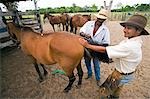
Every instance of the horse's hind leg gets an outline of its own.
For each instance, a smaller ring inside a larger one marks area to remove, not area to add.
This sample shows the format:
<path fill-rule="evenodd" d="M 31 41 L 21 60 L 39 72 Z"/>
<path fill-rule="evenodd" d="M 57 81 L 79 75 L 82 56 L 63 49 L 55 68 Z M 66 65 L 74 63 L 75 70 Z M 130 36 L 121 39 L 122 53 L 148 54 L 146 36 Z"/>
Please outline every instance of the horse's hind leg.
<path fill-rule="evenodd" d="M 69 76 L 69 83 L 65 89 L 64 88 L 64 92 L 69 92 L 69 90 L 71 90 L 73 84 L 76 78 L 75 77 L 73 73 L 71 74 L 73 75 Z"/>
<path fill-rule="evenodd" d="M 79 76 L 78 86 L 79 88 L 82 83 L 83 71 L 81 65 L 81 60 L 77 67 L 78 76 Z"/>
<path fill-rule="evenodd" d="M 40 63 L 40 65 L 42 66 L 44 73 L 45 78 L 46 77 L 48 73 L 43 64 Z"/>
<path fill-rule="evenodd" d="M 44 79 L 41 73 L 37 63 L 35 61 L 34 65 L 37 72 L 39 76 L 39 80 L 41 83 Z"/>

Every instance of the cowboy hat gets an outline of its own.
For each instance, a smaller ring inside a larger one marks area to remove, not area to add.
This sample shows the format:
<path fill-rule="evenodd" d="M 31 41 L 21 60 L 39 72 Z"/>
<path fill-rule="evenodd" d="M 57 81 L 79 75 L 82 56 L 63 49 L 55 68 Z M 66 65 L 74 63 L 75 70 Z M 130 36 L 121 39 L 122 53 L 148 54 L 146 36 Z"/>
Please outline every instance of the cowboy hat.
<path fill-rule="evenodd" d="M 108 15 L 108 10 L 102 9 L 97 13 L 99 14 L 95 14 L 96 17 L 102 19 L 107 19 Z"/>
<path fill-rule="evenodd" d="M 125 22 L 120 23 L 121 26 L 125 27 L 126 25 L 133 26 L 137 28 L 143 29 L 142 30 L 141 35 L 149 35 L 149 33 L 144 29 L 147 23 L 147 21 L 146 17 L 145 17 L 141 15 L 134 15 L 132 16 Z"/>

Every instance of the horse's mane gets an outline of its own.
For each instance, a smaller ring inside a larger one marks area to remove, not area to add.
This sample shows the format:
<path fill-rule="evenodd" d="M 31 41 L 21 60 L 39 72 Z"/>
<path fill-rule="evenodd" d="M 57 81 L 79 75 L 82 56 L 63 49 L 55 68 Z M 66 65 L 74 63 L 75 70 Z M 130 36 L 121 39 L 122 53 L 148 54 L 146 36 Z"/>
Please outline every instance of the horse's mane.
<path fill-rule="evenodd" d="M 32 27 L 20 25 L 16 24 L 13 22 L 11 22 L 16 28 L 22 31 L 27 32 L 32 32 L 36 34 L 41 35 L 41 33 L 36 32 Z"/>
<path fill-rule="evenodd" d="M 86 14 L 82 15 L 83 16 L 91 16 L 89 15 L 84 15 Z"/>
<path fill-rule="evenodd" d="M 24 31 L 35 31 L 30 27 L 29 27 L 21 25 L 16 24 L 13 22 L 9 22 L 11 23 L 17 28 Z"/>
<path fill-rule="evenodd" d="M 26 31 L 28 31 L 35 32 L 31 27 L 23 26 L 21 26 L 21 30 Z"/>

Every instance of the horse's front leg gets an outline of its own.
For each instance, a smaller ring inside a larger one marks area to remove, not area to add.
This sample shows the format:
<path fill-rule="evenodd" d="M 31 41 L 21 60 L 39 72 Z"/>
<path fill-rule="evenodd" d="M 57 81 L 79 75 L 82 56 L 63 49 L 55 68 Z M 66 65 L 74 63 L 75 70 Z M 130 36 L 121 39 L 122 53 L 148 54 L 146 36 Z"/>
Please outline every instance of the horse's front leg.
<path fill-rule="evenodd" d="M 76 78 L 75 77 L 73 73 L 72 74 L 71 76 L 68 76 L 69 80 L 69 84 L 67 86 L 64 90 L 64 92 L 69 92 L 69 90 L 71 90 L 73 84 Z"/>
<path fill-rule="evenodd" d="M 63 29 L 64 32 L 65 28 L 63 24 L 62 23 Z"/>
<path fill-rule="evenodd" d="M 75 27 L 75 35 L 77 31 L 77 27 Z"/>
<path fill-rule="evenodd" d="M 79 76 L 78 86 L 76 87 L 80 87 L 82 83 L 83 71 L 81 65 L 81 60 L 77 67 L 78 76 Z"/>
<path fill-rule="evenodd" d="M 70 32 L 73 32 L 73 28 L 74 28 L 72 24 L 70 24 Z"/>
<path fill-rule="evenodd" d="M 52 24 L 52 26 L 55 33 L 55 31 L 54 24 Z"/>
<path fill-rule="evenodd" d="M 58 24 L 59 30 L 60 32 L 61 30 L 61 26 L 60 28 L 61 24 Z"/>
<path fill-rule="evenodd" d="M 68 31 L 69 25 L 70 24 L 66 23 L 66 31 Z"/>

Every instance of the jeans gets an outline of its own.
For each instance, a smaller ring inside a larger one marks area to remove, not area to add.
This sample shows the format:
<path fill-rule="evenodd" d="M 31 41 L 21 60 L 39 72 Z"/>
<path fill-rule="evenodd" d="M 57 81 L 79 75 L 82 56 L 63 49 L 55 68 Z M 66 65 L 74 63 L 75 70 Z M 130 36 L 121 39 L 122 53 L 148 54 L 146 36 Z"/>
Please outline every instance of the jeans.
<path fill-rule="evenodd" d="M 96 57 L 93 58 L 93 63 L 94 67 L 95 77 L 97 81 L 100 80 L 100 62 L 98 58 Z M 88 77 L 91 77 L 92 75 L 92 71 L 91 62 L 91 58 L 87 57 L 83 58 L 85 59 L 85 63 L 88 71 Z"/>
<path fill-rule="evenodd" d="M 119 86 L 122 86 L 131 82 L 132 80 L 133 82 L 134 77 L 134 73 L 130 75 L 123 75 L 119 84 Z"/>

